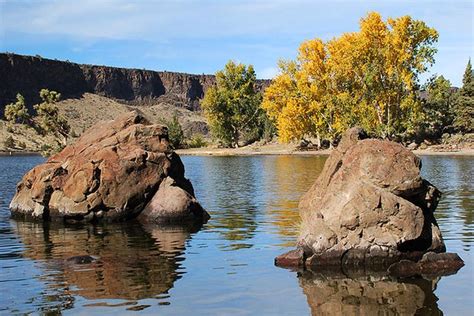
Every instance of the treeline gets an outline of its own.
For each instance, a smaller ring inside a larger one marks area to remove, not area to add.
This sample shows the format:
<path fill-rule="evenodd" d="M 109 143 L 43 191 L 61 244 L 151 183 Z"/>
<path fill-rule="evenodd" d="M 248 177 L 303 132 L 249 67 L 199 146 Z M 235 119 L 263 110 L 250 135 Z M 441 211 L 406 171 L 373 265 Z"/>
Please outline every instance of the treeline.
<path fill-rule="evenodd" d="M 358 124 L 374 136 L 407 142 L 426 138 L 437 139 L 444 133 L 473 133 L 473 74 L 470 60 L 466 68 L 461 89 L 456 92 L 451 88 L 451 83 L 442 76 L 435 76 L 423 85 L 419 85 L 419 78 L 434 62 L 438 32 L 423 22 L 405 16 L 384 21 L 378 13 L 370 13 L 360 20 L 360 31 L 345 34 L 326 42 L 320 39 L 305 41 L 300 45 L 297 60 L 279 61 L 279 74 L 262 95 L 254 91 L 255 75 L 253 67 L 229 62 L 222 71 L 216 72 L 217 84 L 206 93 L 202 105 L 211 128 L 211 134 L 225 146 L 236 146 L 262 137 L 267 138 L 276 133 L 280 141 L 287 142 L 314 138 L 320 146 L 322 139 L 335 144 L 343 131 Z"/>

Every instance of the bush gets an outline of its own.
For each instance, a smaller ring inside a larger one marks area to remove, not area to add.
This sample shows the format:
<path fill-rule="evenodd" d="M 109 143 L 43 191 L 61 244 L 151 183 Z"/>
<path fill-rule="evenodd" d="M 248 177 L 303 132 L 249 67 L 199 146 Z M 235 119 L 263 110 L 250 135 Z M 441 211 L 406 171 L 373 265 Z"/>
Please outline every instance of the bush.
<path fill-rule="evenodd" d="M 24 97 L 20 94 L 17 94 L 16 99 L 18 100 L 14 103 L 11 103 L 5 106 L 4 115 L 5 119 L 11 124 L 28 122 L 30 118 L 30 116 L 27 109 L 25 105 L 25 101 Z"/>
<path fill-rule="evenodd" d="M 175 113 L 171 121 L 165 122 L 168 127 L 168 134 L 170 143 L 173 147 L 173 148 L 177 149 L 182 147 L 184 140 L 184 134 L 181 125 L 178 120 L 177 115 Z"/>
<path fill-rule="evenodd" d="M 197 148 L 206 147 L 208 144 L 205 140 L 203 136 L 200 134 L 196 134 L 192 136 L 191 136 L 186 142 L 188 148 Z"/>
<path fill-rule="evenodd" d="M 15 141 L 11 135 L 7 137 L 4 141 L 4 145 L 6 148 L 10 148 L 11 149 L 15 148 Z"/>
<path fill-rule="evenodd" d="M 51 156 L 61 151 L 65 146 L 59 142 L 55 144 L 43 144 L 40 149 L 40 152 L 42 156 L 47 157 Z"/>

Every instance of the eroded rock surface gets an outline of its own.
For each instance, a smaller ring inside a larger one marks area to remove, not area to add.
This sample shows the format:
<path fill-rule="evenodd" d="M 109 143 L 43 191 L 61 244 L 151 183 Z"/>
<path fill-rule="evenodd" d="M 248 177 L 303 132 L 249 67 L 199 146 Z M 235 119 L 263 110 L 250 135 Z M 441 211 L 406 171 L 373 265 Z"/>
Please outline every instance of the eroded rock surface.
<path fill-rule="evenodd" d="M 325 164 L 324 169 L 311 188 L 302 198 L 299 205 L 302 223 L 297 245 L 302 255 L 301 261 L 295 257 L 295 253 L 289 253 L 277 258 L 276 263 L 285 266 L 292 266 L 291 262 L 299 262 L 304 261 L 307 266 L 322 267 L 342 265 L 347 266 L 376 266 L 382 270 L 402 259 L 417 261 L 427 252 L 445 252 L 445 246 L 433 213 L 441 196 L 439 190 L 420 176 L 421 160 L 401 145 L 393 142 L 376 139 L 369 139 L 361 128 L 354 128 L 347 131 L 343 137 L 340 144 L 331 154 Z"/>
<path fill-rule="evenodd" d="M 184 167 L 178 155 L 171 150 L 169 145 L 167 128 L 160 125 L 152 125 L 141 115 L 136 112 L 130 112 L 113 121 L 102 122 L 92 127 L 81 136 L 76 143 L 66 147 L 63 151 L 51 157 L 47 161 L 28 172 L 17 186 L 17 191 L 10 205 L 13 216 L 26 217 L 36 219 L 74 221 L 120 221 L 137 217 L 146 207 L 148 215 L 142 218 L 147 221 L 164 221 L 170 217 L 173 221 L 186 220 L 208 221 L 209 216 L 196 201 L 191 183 L 184 176 Z"/>

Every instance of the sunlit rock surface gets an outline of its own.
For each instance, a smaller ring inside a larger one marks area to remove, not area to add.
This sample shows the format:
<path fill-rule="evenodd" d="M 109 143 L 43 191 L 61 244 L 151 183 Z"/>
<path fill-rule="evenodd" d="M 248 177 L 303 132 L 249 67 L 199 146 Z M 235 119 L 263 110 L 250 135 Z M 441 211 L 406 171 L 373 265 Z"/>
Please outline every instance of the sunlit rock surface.
<path fill-rule="evenodd" d="M 120 221 L 136 218 L 145 208 L 147 214 L 140 218 L 147 222 L 185 222 L 190 221 L 206 222 L 209 216 L 196 201 L 192 185 L 184 176 L 184 167 L 178 155 L 172 151 L 169 145 L 167 127 L 150 124 L 143 116 L 136 112 L 130 112 L 112 121 L 98 123 L 87 131 L 74 143 L 27 173 L 17 186 L 17 191 L 10 205 L 13 216 L 45 220 L 57 220 L 69 222 Z"/>
<path fill-rule="evenodd" d="M 437 188 L 420 176 L 421 160 L 401 145 L 393 142 L 376 139 L 368 139 L 364 131 L 359 128 L 353 128 L 346 132 L 339 145 L 331 154 L 325 164 L 324 169 L 308 192 L 302 198 L 299 205 L 302 222 L 296 250 L 276 258 L 276 264 L 283 266 L 300 266 L 323 267 L 343 265 L 348 266 L 368 266 L 385 271 L 390 265 L 403 259 L 418 262 L 426 252 L 440 253 L 446 250 L 438 225 L 433 214 L 441 195 Z M 453 264 L 453 269 L 457 270 L 462 264 L 462 259 L 448 256 L 442 266 Z M 435 269 L 435 264 L 429 263 Z"/>

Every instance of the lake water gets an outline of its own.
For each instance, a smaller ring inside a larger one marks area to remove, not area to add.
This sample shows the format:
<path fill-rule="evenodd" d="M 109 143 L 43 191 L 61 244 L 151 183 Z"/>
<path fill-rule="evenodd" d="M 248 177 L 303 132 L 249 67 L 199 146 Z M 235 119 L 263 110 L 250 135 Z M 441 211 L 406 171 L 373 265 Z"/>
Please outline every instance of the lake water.
<path fill-rule="evenodd" d="M 85 315 L 111 313 L 117 315 L 135 313 L 169 315 L 342 315 L 403 315 L 469 315 L 474 309 L 474 275 L 472 254 L 474 243 L 474 159 L 470 157 L 423 156 L 423 175 L 444 193 L 436 214 L 448 251 L 458 253 L 467 264 L 455 275 L 434 279 L 411 279 L 399 280 L 375 276 L 349 277 L 300 274 L 273 266 L 274 257 L 294 247 L 298 226 L 297 202 L 322 169 L 325 159 L 321 157 L 279 156 L 233 157 L 181 157 L 199 200 L 213 218 L 198 232 L 174 228 L 145 227 L 135 223 L 117 225 L 68 227 L 10 220 L 8 205 L 15 191 L 15 185 L 26 171 L 44 160 L 40 157 L 0 157 L 0 314 L 47 313 L 81 314 Z M 69 257 L 87 254 L 98 257 L 98 262 L 86 265 L 72 265 L 63 260 Z"/>

